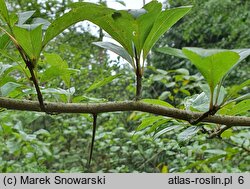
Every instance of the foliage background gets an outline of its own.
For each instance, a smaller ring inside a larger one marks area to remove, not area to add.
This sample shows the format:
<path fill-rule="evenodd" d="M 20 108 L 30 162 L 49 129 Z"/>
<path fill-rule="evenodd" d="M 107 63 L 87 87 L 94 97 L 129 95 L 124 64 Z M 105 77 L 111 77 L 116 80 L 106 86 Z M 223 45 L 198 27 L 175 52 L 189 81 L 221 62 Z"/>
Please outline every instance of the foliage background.
<path fill-rule="evenodd" d="M 207 139 L 202 130 L 195 130 L 191 127 L 188 133 L 183 131 L 190 125 L 184 122 L 158 117 L 162 122 L 151 121 L 155 116 L 144 113 L 133 112 L 123 113 L 109 113 L 101 114 L 98 118 L 98 126 L 92 164 L 89 168 L 87 162 L 92 132 L 92 116 L 80 114 L 48 115 L 40 113 L 1 110 L 0 115 L 0 172 L 7 172 L 209 172 L 250 172 L 250 133 L 248 128 L 232 128 L 223 133 L 222 138 Z M 194 4 L 192 11 L 163 36 L 154 48 L 148 59 L 148 67 L 143 83 L 144 87 L 143 98 L 158 98 L 166 101 L 179 108 L 183 107 L 183 99 L 201 91 L 200 86 L 203 80 L 196 70 L 189 62 L 157 52 L 157 48 L 167 45 L 178 48 L 189 46 L 209 48 L 249 48 L 250 43 L 249 28 L 249 16 L 250 2 L 246 0 L 236 1 L 227 0 L 223 1 L 209 0 L 172 0 L 165 2 L 166 6 L 173 7 Z M 110 60 L 106 51 L 95 47 L 91 43 L 102 39 L 103 35 L 101 29 L 97 35 L 93 35 L 90 26 L 75 25 L 58 37 L 46 48 L 38 70 L 40 79 L 46 90 L 44 92 L 46 100 L 50 101 L 95 102 L 133 99 L 134 89 L 134 78 L 132 70 L 126 64 L 120 64 L 120 60 Z M 32 10 L 36 10 L 35 17 L 42 17 L 51 20 L 59 16 L 65 12 L 64 6 L 71 2 L 52 0 L 44 2 L 20 0 L 8 2 L 13 12 Z M 37 99 L 35 95 L 30 91 L 30 83 L 22 77 L 21 72 L 16 70 L 10 70 L 0 77 L 1 92 L 7 84 L 8 97 L 17 98 Z M 49 74 L 47 70 L 51 67 L 46 53 L 54 53 L 59 55 L 68 67 L 76 70 L 65 79 L 60 77 L 55 71 Z M 249 79 L 249 59 L 246 59 L 230 76 L 227 83 L 227 88 Z M 89 92 L 87 90 L 92 84 L 115 74 L 121 74 L 119 77 L 106 85 Z M 1 56 L 1 70 L 6 65 L 13 64 L 13 60 Z M 209 129 L 217 126 L 213 124 L 207 124 L 202 126 Z M 9 45 L 8 50 L 14 56 L 13 46 Z M 145 129 L 139 130 L 136 126 L 143 127 L 144 124 Z M 248 93 L 250 88 L 245 88 L 244 93 Z M 243 114 L 249 117 L 249 111 Z"/>

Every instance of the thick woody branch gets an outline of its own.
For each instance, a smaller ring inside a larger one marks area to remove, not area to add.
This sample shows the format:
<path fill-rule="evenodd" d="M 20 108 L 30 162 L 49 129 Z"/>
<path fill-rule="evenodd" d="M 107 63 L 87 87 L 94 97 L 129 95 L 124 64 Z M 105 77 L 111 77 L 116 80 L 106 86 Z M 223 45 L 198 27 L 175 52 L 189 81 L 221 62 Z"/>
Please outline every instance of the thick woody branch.
<path fill-rule="evenodd" d="M 107 112 L 128 111 L 137 111 L 146 112 L 154 114 L 159 115 L 170 117 L 177 119 L 184 120 L 190 122 L 190 121 L 200 117 L 203 114 L 184 110 L 180 110 L 175 108 L 168 108 L 163 106 L 155 105 L 150 104 L 138 101 L 124 101 L 122 102 L 116 102 L 94 103 L 64 103 L 44 102 L 45 107 L 47 112 L 58 113 L 84 113 L 95 114 Z M 41 110 L 39 104 L 39 102 L 35 101 L 19 100 L 0 97 L 0 107 L 8 109 L 28 111 L 36 111 L 40 112 Z M 242 116 L 235 116 L 209 115 L 208 117 L 202 120 L 202 122 L 215 123 L 230 126 L 250 126 L 250 118 Z"/>

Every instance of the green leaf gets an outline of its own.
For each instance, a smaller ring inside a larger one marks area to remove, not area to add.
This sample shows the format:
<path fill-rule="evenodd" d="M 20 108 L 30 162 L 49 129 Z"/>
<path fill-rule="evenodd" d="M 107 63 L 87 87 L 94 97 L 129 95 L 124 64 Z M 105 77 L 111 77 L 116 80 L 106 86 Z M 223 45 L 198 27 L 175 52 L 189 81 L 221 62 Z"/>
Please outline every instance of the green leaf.
<path fill-rule="evenodd" d="M 243 88 L 247 86 L 249 87 L 250 85 L 250 79 L 249 79 L 245 81 L 239 85 L 231 86 L 229 89 L 228 93 L 226 97 L 226 100 L 228 100 L 233 97 L 237 96 L 239 91 L 243 89 Z"/>
<path fill-rule="evenodd" d="M 17 83 L 11 82 L 9 82 L 7 83 L 1 87 L 0 88 L 0 92 L 1 96 L 4 96 L 5 97 L 9 95 L 12 91 L 17 90 L 15 89 L 23 85 Z"/>
<path fill-rule="evenodd" d="M 21 147 L 21 143 L 17 141 L 13 140 L 9 140 L 6 142 L 6 146 L 10 154 L 12 154 L 18 151 L 20 151 Z"/>
<path fill-rule="evenodd" d="M 109 50 L 115 53 L 123 58 L 131 64 L 132 64 L 133 61 L 131 57 L 126 50 L 122 47 L 112 43 L 108 42 L 93 42 L 93 44 L 105 49 Z"/>
<path fill-rule="evenodd" d="M 1 129 L 0 127 L 1 132 L 3 132 L 5 134 L 12 134 L 13 132 L 13 128 L 12 127 L 7 125 L 1 124 Z"/>
<path fill-rule="evenodd" d="M 238 103 L 234 106 L 233 107 L 230 111 L 226 112 L 230 115 L 237 115 L 246 114 L 244 113 L 249 112 L 250 108 L 250 100 L 246 100 L 242 101 Z"/>
<path fill-rule="evenodd" d="M 112 146 L 110 149 L 111 152 L 116 152 L 120 150 L 120 146 Z"/>
<path fill-rule="evenodd" d="M 180 73 L 180 74 L 188 76 L 189 75 L 189 71 L 187 69 L 183 68 L 181 68 L 171 71 L 168 72 L 173 72 Z"/>
<path fill-rule="evenodd" d="M 49 27 L 50 23 L 49 21 L 41 18 L 34 18 L 31 24 L 26 24 L 16 25 L 19 27 L 29 30 L 29 31 L 34 29 L 38 27 L 38 26 L 42 26 L 42 30 L 45 30 Z"/>
<path fill-rule="evenodd" d="M 7 64 L 0 64 L 0 77 L 6 72 L 12 68 L 14 66 Z"/>
<path fill-rule="evenodd" d="M 53 22 L 51 24 L 48 28 L 46 32 L 44 37 L 43 46 L 44 46 L 51 40 L 70 26 L 80 21 L 88 20 L 96 24 L 101 27 L 110 34 L 111 29 L 113 32 L 112 37 L 118 41 L 123 41 L 123 39 L 117 33 L 117 31 L 120 31 L 120 33 L 124 33 L 125 40 L 127 38 L 126 35 L 127 32 L 122 32 L 124 29 L 117 25 L 116 24 L 116 19 L 121 16 L 122 13 L 113 9 L 108 8 L 104 6 L 91 3 L 83 2 L 79 3 L 75 3 L 71 4 L 72 10 L 62 16 L 58 18 Z M 126 11 L 123 11 L 123 15 L 124 13 Z M 132 20 L 132 16 L 130 19 Z M 114 27 L 119 27 L 117 28 Z M 132 51 L 132 46 L 131 49 Z"/>
<path fill-rule="evenodd" d="M 239 60 L 229 69 L 230 70 L 226 72 L 222 79 L 223 81 L 229 73 L 243 60 L 250 55 L 250 49 L 234 49 L 229 51 L 235 52 L 240 56 Z M 163 48 L 158 48 L 157 50 L 158 52 L 162 52 L 162 53 L 174 56 L 181 58 L 187 58 L 185 59 L 189 58 L 185 55 L 185 53 L 179 49 L 168 47 L 161 47 Z"/>
<path fill-rule="evenodd" d="M 42 25 L 42 29 L 45 30 L 48 28 L 51 23 L 47 20 L 42 18 L 34 18 L 32 24 L 32 25 L 36 26 L 34 25 Z"/>
<path fill-rule="evenodd" d="M 239 146 L 244 146 L 244 143 L 248 140 L 244 140 L 246 139 L 241 137 L 235 136 L 231 136 L 230 139 L 237 144 L 241 145 Z"/>
<path fill-rule="evenodd" d="M 36 12 L 34 11 L 28 11 L 24 12 L 18 13 L 18 25 L 17 23 L 18 26 L 23 25 L 30 17 L 31 19 L 31 16 Z"/>
<path fill-rule="evenodd" d="M 4 57 L 9 59 L 13 62 L 18 62 L 19 61 L 18 57 L 15 57 L 8 53 L 8 50 L 4 49 L 0 49 L 0 54 Z"/>
<path fill-rule="evenodd" d="M 18 27 L 25 29 L 29 31 L 33 30 L 38 27 L 41 26 L 43 28 L 42 24 L 40 23 L 36 23 L 38 24 L 28 24 L 18 25 Z"/>
<path fill-rule="evenodd" d="M 228 111 L 229 112 L 232 110 L 230 109 L 234 109 L 233 108 L 235 104 L 236 103 L 229 103 L 225 105 L 218 111 L 218 114 L 227 115 L 229 115 Z"/>
<path fill-rule="evenodd" d="M 222 86 L 221 85 L 219 92 L 218 98 L 217 101 L 217 105 L 221 105 L 224 101 L 226 95 L 226 91 L 224 87 Z M 207 99 L 207 103 L 209 103 L 209 98 L 211 95 L 211 93 L 208 85 L 206 84 L 202 84 L 204 85 L 200 85 L 201 89 L 203 90 L 206 95 L 208 100 Z M 218 90 L 218 84 L 215 88 L 213 95 L 213 104 L 215 105 L 216 98 Z"/>
<path fill-rule="evenodd" d="M 0 0 L 0 18 L 7 23 L 10 24 L 9 16 L 8 12 L 7 7 L 4 0 Z"/>
<path fill-rule="evenodd" d="M 250 55 L 250 49 L 232 49 L 234 50 L 230 50 L 237 53 L 240 57 L 237 63 L 231 67 L 231 68 L 226 74 L 223 78 L 223 82 L 225 79 L 234 68 L 235 70 L 235 68 L 239 63 Z"/>
<path fill-rule="evenodd" d="M 250 55 L 250 49 L 234 49 L 231 51 L 233 51 L 239 54 L 240 55 L 240 59 L 239 59 L 238 63 L 245 59 L 246 58 Z"/>
<path fill-rule="evenodd" d="M 143 54 L 144 60 L 152 47 L 163 34 L 179 20 L 186 14 L 190 11 L 191 7 L 189 6 L 186 7 L 180 7 L 171 9 L 167 9 L 164 11 L 162 11 L 154 22 L 152 29 L 151 29 L 145 42 L 143 48 Z"/>
<path fill-rule="evenodd" d="M 250 99 L 250 93 L 243 95 L 238 97 L 238 98 L 232 100 L 229 102 L 238 102 L 243 100 Z"/>
<path fill-rule="evenodd" d="M 160 100 L 164 100 L 168 98 L 171 94 L 171 92 L 169 91 L 165 91 L 158 97 Z"/>
<path fill-rule="evenodd" d="M 13 62 L 15 62 L 11 64 L 12 69 L 8 69 L 8 72 L 7 69 L 5 73 L 5 71 L 3 72 L 0 71 L 1 75 L 0 73 L 0 76 L 6 77 L 4 76 L 9 73 L 11 71 L 15 69 L 22 71 L 24 74 L 25 72 L 25 74 L 29 79 L 29 75 L 30 73 L 26 70 L 28 69 L 24 69 L 24 66 L 26 66 L 21 64 L 21 62 L 20 64 L 18 58 L 20 57 L 11 56 L 13 55 L 8 54 L 8 50 L 6 48 L 5 50 L 1 49 L 0 50 L 0 54 L 5 57 L 9 59 Z M 5 65 L 7 64 L 3 64 Z M 4 67 L 6 66 L 2 66 Z"/>
<path fill-rule="evenodd" d="M 146 133 L 149 134 L 153 132 L 155 132 L 156 128 L 157 130 L 158 128 L 159 127 L 166 123 L 170 121 L 172 119 L 166 118 L 165 117 L 163 118 L 157 119 L 159 120 L 154 123 L 153 124 L 150 128 L 150 129 L 147 130 Z"/>
<path fill-rule="evenodd" d="M 18 22 L 18 18 L 17 14 L 13 12 L 13 14 L 12 12 L 9 16 L 10 23 L 10 27 L 11 27 L 15 26 Z"/>
<path fill-rule="evenodd" d="M 62 59 L 60 55 L 53 53 L 44 53 L 45 60 L 49 65 L 57 67 L 68 68 L 68 66 L 67 62 Z"/>
<path fill-rule="evenodd" d="M 236 52 L 234 52 L 227 50 L 208 49 L 196 48 L 183 48 L 183 52 L 188 58 L 197 68 L 204 77 L 208 83 L 210 88 L 211 92 L 213 92 L 215 88 L 219 83 L 227 72 L 237 63 L 240 57 Z"/>
<path fill-rule="evenodd" d="M 4 34 L 0 36 L 0 49 L 5 49 L 8 45 L 10 41 L 10 39 L 8 35 L 6 34 Z"/>
<path fill-rule="evenodd" d="M 147 4 L 141 9 L 139 9 L 139 14 L 136 15 L 136 11 L 134 9 L 133 12 L 129 11 L 128 11 L 135 19 L 135 27 L 133 33 L 133 44 L 135 45 L 138 56 L 141 56 L 142 50 L 144 51 L 144 44 L 148 37 L 150 32 L 152 29 L 157 18 L 161 12 L 162 10 L 162 4 L 156 1 L 151 1 L 151 2 Z M 145 60 L 146 56 L 142 58 Z"/>
<path fill-rule="evenodd" d="M 134 35 L 137 31 L 137 28 L 136 21 L 131 14 L 130 14 L 125 10 L 120 10 L 120 11 L 112 9 L 107 8 L 103 9 L 103 8 L 96 7 L 93 11 L 102 15 L 93 15 L 93 12 L 90 13 L 94 16 L 91 16 L 88 20 L 92 22 L 97 25 L 103 29 L 114 39 L 121 44 L 132 57 L 134 56 L 134 51 L 133 46 L 134 40 L 133 42 Z M 76 10 L 82 11 L 86 11 L 86 8 L 83 9 L 79 8 Z"/>
<path fill-rule="evenodd" d="M 58 95 L 63 97 L 65 98 L 60 98 L 65 102 L 69 102 L 67 103 L 71 102 L 71 98 L 72 99 L 75 92 L 75 88 L 73 87 L 72 87 L 68 89 L 67 90 L 59 88 L 55 89 L 57 88 L 49 88 L 41 90 L 42 93 L 47 94 L 51 94 L 56 95 L 53 97 L 57 97 L 55 96 Z"/>
<path fill-rule="evenodd" d="M 48 136 L 46 137 L 50 136 L 50 134 L 47 130 L 43 129 L 39 129 L 39 130 L 33 133 L 36 135 L 37 135 Z"/>
<path fill-rule="evenodd" d="M 43 144 L 43 145 L 40 146 L 40 148 L 43 152 L 45 154 L 48 156 L 52 156 L 52 154 L 49 148 Z"/>
<path fill-rule="evenodd" d="M 28 134 L 23 131 L 19 130 L 19 134 L 21 135 L 19 135 L 21 140 L 28 142 L 33 141 L 37 139 L 36 136 L 37 135 L 32 134 Z"/>
<path fill-rule="evenodd" d="M 30 31 L 26 30 L 26 29 L 15 26 L 13 29 L 14 34 L 16 39 L 30 59 L 31 59 L 35 64 L 38 59 L 39 58 L 42 46 L 42 26 L 38 26 L 38 27 Z"/>
<path fill-rule="evenodd" d="M 157 105 L 164 106 L 170 108 L 174 108 L 172 105 L 164 101 L 156 99 L 143 99 L 140 101 L 147 103 Z"/>
<path fill-rule="evenodd" d="M 68 63 L 61 58 L 58 54 L 50 53 L 52 54 L 44 53 L 45 61 L 47 63 L 50 65 L 41 75 L 41 82 L 46 81 L 59 77 L 63 80 L 67 87 L 70 87 L 71 81 L 71 75 L 79 72 L 79 70 L 68 68 Z"/>
<path fill-rule="evenodd" d="M 206 150 L 203 152 L 212 153 L 210 154 L 224 155 L 226 154 L 226 151 L 218 149 L 212 149 L 210 150 Z"/>
<path fill-rule="evenodd" d="M 68 88 L 69 87 L 71 86 L 71 75 L 79 72 L 80 71 L 75 69 L 65 68 L 52 66 L 48 68 L 41 74 L 40 73 L 41 81 L 41 82 L 45 82 L 49 80 L 56 79 L 54 78 L 60 77 Z"/>
<path fill-rule="evenodd" d="M 183 58 L 187 59 L 187 57 L 183 53 L 181 49 L 179 49 L 168 47 L 163 47 L 161 48 L 155 49 L 159 52 L 173 56 L 180 57 L 178 58 Z"/>
<path fill-rule="evenodd" d="M 74 97 L 72 100 L 73 103 L 88 102 L 107 102 L 107 100 L 102 98 L 103 99 L 98 98 L 95 98 L 86 96 L 76 96 L 78 97 Z"/>
<path fill-rule="evenodd" d="M 196 135 L 199 130 L 199 127 L 197 126 L 193 126 L 189 127 L 183 131 L 179 134 L 178 133 L 177 140 L 181 142 L 191 139 L 194 135 Z"/>
<path fill-rule="evenodd" d="M 232 69 L 236 68 L 234 67 L 236 66 L 243 60 L 249 56 L 250 54 L 250 49 L 232 49 L 234 50 L 230 50 L 237 53 L 240 57 L 240 58 L 237 63 L 236 63 Z"/>
<path fill-rule="evenodd" d="M 115 79 L 120 76 L 122 75 L 120 74 L 119 74 L 105 78 L 100 81 L 96 82 L 89 87 L 86 91 L 87 92 L 89 92 L 96 89 L 101 87 L 109 83 L 110 83 Z"/>
<path fill-rule="evenodd" d="M 205 85 L 200 85 L 200 86 L 203 91 L 202 93 L 193 95 L 193 96 L 185 98 L 184 101 L 185 108 L 188 110 L 195 111 L 200 111 L 205 112 L 209 110 L 209 104 L 210 92 L 209 87 L 206 83 Z M 217 101 L 217 105 L 221 105 L 224 101 L 226 93 L 225 87 L 221 86 L 218 97 Z M 216 98 L 215 98 L 217 94 L 217 87 L 219 86 L 216 86 L 213 96 L 213 104 L 215 105 Z"/>
<path fill-rule="evenodd" d="M 219 106 L 223 104 L 224 104 L 225 101 L 223 100 L 225 100 L 226 92 L 225 88 L 222 86 L 221 86 L 219 91 L 218 90 L 218 85 L 217 85 L 214 92 L 213 100 L 213 104 L 215 105 L 219 105 Z M 216 98 L 217 96 L 218 99 L 217 100 L 217 104 L 215 104 Z M 217 93 L 218 91 L 219 93 L 218 98 L 217 95 Z"/>
<path fill-rule="evenodd" d="M 240 101 L 242 101 L 250 99 L 250 93 L 243 95 L 238 97 L 238 98 L 233 99 L 224 103 L 222 107 L 219 112 L 221 114 L 230 114 L 231 110 L 234 108 L 235 104 L 239 102 Z"/>
<path fill-rule="evenodd" d="M 227 139 L 229 139 L 232 135 L 233 137 L 233 131 L 230 127 L 230 129 L 228 129 L 221 134 L 221 137 Z"/>
<path fill-rule="evenodd" d="M 161 130 L 154 135 L 154 139 L 155 139 L 166 133 L 170 131 L 178 128 L 179 130 L 180 126 L 176 125 L 173 126 L 169 126 Z"/>
<path fill-rule="evenodd" d="M 147 118 L 146 118 L 142 120 L 141 124 L 137 127 L 136 131 L 140 131 L 146 128 L 147 127 L 151 126 L 153 124 L 160 119 L 159 118 L 158 116 L 152 116 Z"/>
<path fill-rule="evenodd" d="M 189 110 L 193 111 L 196 110 L 200 111 L 205 112 L 209 110 L 209 98 L 205 93 L 205 92 L 200 93 L 202 94 L 197 94 L 190 97 L 185 98 L 184 103 L 186 109 Z"/>

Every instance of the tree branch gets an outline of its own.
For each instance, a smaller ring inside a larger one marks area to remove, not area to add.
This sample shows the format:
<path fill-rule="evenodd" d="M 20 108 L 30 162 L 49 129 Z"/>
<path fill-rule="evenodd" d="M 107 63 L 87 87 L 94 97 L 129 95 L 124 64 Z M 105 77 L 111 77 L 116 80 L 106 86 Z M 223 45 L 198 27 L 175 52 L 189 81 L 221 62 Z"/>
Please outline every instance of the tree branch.
<path fill-rule="evenodd" d="M 137 68 L 136 75 L 136 100 L 140 100 L 142 91 L 142 75 L 138 72 L 140 72 Z"/>
<path fill-rule="evenodd" d="M 216 106 L 212 106 L 212 108 L 207 111 L 208 112 L 203 113 L 200 117 L 195 120 L 191 120 L 190 123 L 190 124 L 195 125 L 197 124 L 210 115 L 215 115 L 216 113 L 220 108 L 221 107 Z"/>
<path fill-rule="evenodd" d="M 136 98 L 134 99 L 139 100 L 141 99 L 142 87 L 142 71 L 140 63 L 140 57 L 139 59 L 137 52 L 135 47 L 135 53 L 136 69 Z"/>
<path fill-rule="evenodd" d="M 150 104 L 139 101 L 124 101 L 122 102 L 116 102 L 94 103 L 64 103 L 44 102 L 45 107 L 47 112 L 60 113 L 84 113 L 95 114 L 107 112 L 126 111 L 137 111 L 146 112 L 154 114 L 159 115 L 170 117 L 177 119 L 184 120 L 190 122 L 190 121 L 200 117 L 202 113 L 193 112 L 184 110 L 180 110 L 175 108 L 169 108 L 162 106 Z M 0 107 L 8 109 L 28 111 L 34 111 L 41 112 L 40 105 L 39 107 L 39 102 L 35 101 L 21 100 L 0 97 Z M 202 120 L 202 122 L 215 123 L 230 126 L 250 126 L 250 117 L 239 116 L 209 115 L 208 117 Z"/>
<path fill-rule="evenodd" d="M 93 128 L 92 137 L 90 151 L 88 163 L 89 168 L 91 163 L 92 157 L 94 146 L 95 138 L 97 123 L 97 114 L 93 114 Z"/>
<path fill-rule="evenodd" d="M 41 111 L 46 112 L 45 106 L 44 103 L 43 98 L 38 82 L 34 72 L 34 69 L 32 67 L 28 66 L 28 68 L 30 72 L 31 75 L 31 79 L 35 87 L 37 93 L 37 97 L 40 105 Z"/>

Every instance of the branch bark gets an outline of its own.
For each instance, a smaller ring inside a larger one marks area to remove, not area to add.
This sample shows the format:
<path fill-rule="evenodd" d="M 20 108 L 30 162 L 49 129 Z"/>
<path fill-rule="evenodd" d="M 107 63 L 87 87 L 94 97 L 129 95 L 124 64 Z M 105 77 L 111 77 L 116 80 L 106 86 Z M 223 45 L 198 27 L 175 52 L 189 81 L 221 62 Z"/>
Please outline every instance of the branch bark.
<path fill-rule="evenodd" d="M 169 108 L 162 106 L 150 104 L 139 101 L 125 101 L 121 102 L 116 102 L 94 103 L 64 103 L 44 102 L 45 107 L 47 112 L 60 113 L 84 113 L 95 114 L 107 112 L 128 111 L 137 111 L 146 112 L 154 114 L 159 115 L 170 117 L 177 119 L 184 120 L 189 122 L 200 117 L 202 113 L 193 112 L 184 110 L 180 110 L 175 108 Z M 0 107 L 8 109 L 16 110 L 29 111 L 34 111 L 41 112 L 40 106 L 38 101 L 33 101 L 12 99 L 8 98 L 0 97 Z M 202 122 L 214 123 L 219 124 L 230 126 L 250 126 L 250 117 L 239 116 L 209 115 L 208 117 L 202 120 Z"/>
<path fill-rule="evenodd" d="M 46 112 L 46 111 L 43 98 L 38 82 L 34 72 L 34 69 L 29 66 L 28 67 L 28 68 L 30 72 L 31 76 L 31 79 L 35 87 L 37 93 L 37 97 L 40 105 L 41 111 Z"/>
<path fill-rule="evenodd" d="M 140 63 L 140 58 L 135 47 L 134 48 L 135 57 L 136 69 L 136 96 L 135 98 L 137 101 L 141 99 L 142 87 L 142 69 Z"/>

